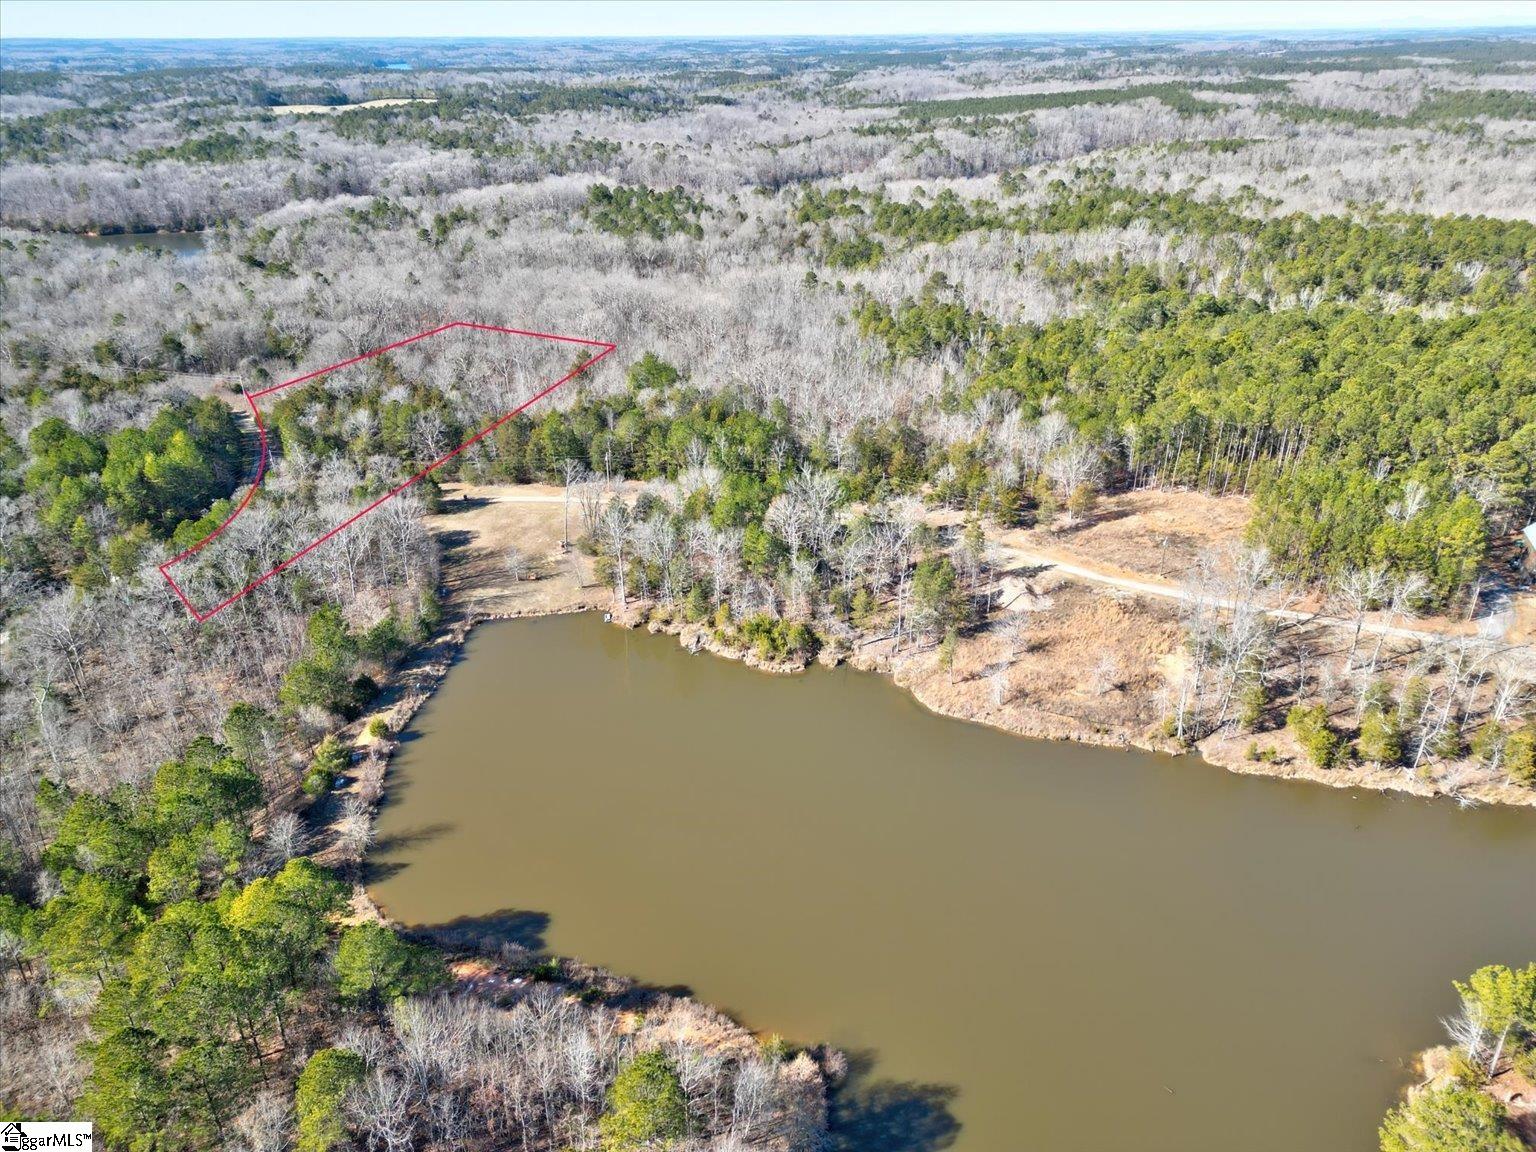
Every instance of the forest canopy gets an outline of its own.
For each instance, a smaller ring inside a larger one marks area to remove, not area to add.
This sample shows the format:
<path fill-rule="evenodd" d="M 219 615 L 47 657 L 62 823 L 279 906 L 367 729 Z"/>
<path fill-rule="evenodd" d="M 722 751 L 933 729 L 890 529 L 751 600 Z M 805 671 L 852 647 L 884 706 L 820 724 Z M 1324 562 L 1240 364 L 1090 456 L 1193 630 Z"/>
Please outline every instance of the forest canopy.
<path fill-rule="evenodd" d="M 1536 40 L 1494 34 L 1195 40 L 1025 37 L 677 41 L 6 41 L 0 74 L 0 1111 L 93 1118 L 107 1147 L 201 1152 L 678 1149 L 780 1152 L 955 1137 L 949 1087 L 871 1082 L 839 1054 L 762 1039 L 682 995 L 634 985 L 476 922 L 406 935 L 380 919 L 365 891 L 387 763 L 422 689 L 480 612 L 586 606 L 781 673 L 844 660 L 892 672 L 943 709 L 1008 730 L 1204 754 L 1237 769 L 1483 801 L 1528 803 L 1536 786 L 1536 700 L 1523 665 L 1520 529 L 1536 517 Z M 1509 1125 L 1492 1083 L 1532 1058 L 1527 969 L 1486 969 L 1466 981 L 1455 1080 L 1403 1102 L 1383 1125 L 1383 1147 L 1420 1152 L 1446 1132 L 1502 1150 Z M 454 321 L 612 343 L 599 363 L 587 343 L 406 340 Z"/>

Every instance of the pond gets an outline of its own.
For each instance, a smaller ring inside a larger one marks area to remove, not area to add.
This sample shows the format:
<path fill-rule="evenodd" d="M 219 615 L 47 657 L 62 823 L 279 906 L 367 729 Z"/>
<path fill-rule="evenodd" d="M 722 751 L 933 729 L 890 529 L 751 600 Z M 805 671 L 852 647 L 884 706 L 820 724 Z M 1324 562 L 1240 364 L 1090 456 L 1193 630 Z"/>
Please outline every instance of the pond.
<path fill-rule="evenodd" d="M 841 668 L 776 679 L 586 615 L 483 625 L 405 737 L 380 819 L 373 892 L 393 917 L 418 926 L 473 918 L 516 926 L 527 942 L 661 985 L 681 984 L 761 1031 L 843 1047 L 863 1069 L 836 1101 L 842 1148 L 1091 1152 L 1373 1152 L 1379 1118 L 1411 1077 L 1406 1058 L 1441 1037 L 1436 1020 L 1456 1007 L 1450 981 L 1485 963 L 1536 959 L 1536 815 L 1235 776 L 1196 760 L 1033 741 L 932 715 L 884 678 Z"/>
<path fill-rule="evenodd" d="M 167 251 L 179 259 L 191 259 L 200 257 L 206 252 L 206 238 L 201 232 L 157 232 L 153 233 L 124 233 L 74 237 L 89 248 L 128 249 L 142 247 Z"/>

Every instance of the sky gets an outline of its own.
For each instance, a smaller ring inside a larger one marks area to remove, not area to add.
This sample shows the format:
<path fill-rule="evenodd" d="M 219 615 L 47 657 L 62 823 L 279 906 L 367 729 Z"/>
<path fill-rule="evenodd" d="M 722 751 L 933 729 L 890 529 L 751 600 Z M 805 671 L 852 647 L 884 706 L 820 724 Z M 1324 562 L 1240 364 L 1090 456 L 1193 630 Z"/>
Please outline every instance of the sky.
<path fill-rule="evenodd" d="M 1026 34 L 1165 32 L 1396 30 L 1483 27 L 1536 27 L 1536 0 L 1183 0 L 949 0 L 572 0 L 524 2 L 480 0 L 61 0 L 0 0 L 0 37 L 94 39 L 141 38 L 408 37 L 792 36 L 1021 33 Z"/>

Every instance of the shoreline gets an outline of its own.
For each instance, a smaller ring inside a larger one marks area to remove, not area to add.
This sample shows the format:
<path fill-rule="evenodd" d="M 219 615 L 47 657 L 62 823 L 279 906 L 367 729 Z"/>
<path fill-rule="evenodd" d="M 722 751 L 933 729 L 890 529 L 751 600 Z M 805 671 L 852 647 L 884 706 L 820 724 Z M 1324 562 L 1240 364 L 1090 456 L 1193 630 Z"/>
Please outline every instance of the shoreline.
<path fill-rule="evenodd" d="M 353 915 L 391 924 L 443 951 L 459 991 L 506 1009 L 538 979 L 547 979 L 567 995 L 598 994 L 620 1011 L 648 1012 L 665 1000 L 685 1003 L 711 1015 L 731 1036 L 730 1043 L 759 1042 L 769 1034 L 718 1007 L 696 998 L 690 990 L 661 989 L 576 958 L 547 955 L 555 975 L 540 978 L 491 953 L 489 942 L 448 936 L 396 922 L 366 884 L 366 850 L 355 861 L 358 876 L 353 888 Z M 607 588 L 580 586 L 578 595 L 560 604 L 491 611 L 453 604 L 438 631 L 389 675 L 379 707 L 340 730 L 353 747 L 364 747 L 366 759 L 333 796 L 360 791 L 370 763 L 374 767 L 376 784 L 368 815 L 371 827 L 387 795 L 389 768 L 401 736 L 443 683 L 477 627 L 487 623 L 606 611 Z M 826 652 L 818 662 L 829 668 L 844 663 L 858 670 L 884 675 L 931 713 L 991 727 L 1028 739 L 1069 740 L 1096 746 L 1180 755 L 1161 741 L 1087 724 L 1076 718 L 1036 707 L 1019 710 L 1010 723 L 965 713 L 925 690 L 924 667 L 934 662 L 934 650 L 919 648 L 894 659 L 878 650 L 871 652 Z M 633 604 L 625 618 L 610 621 L 619 627 L 675 636 L 684 649 L 736 660 L 769 675 L 794 675 L 808 670 L 810 664 L 765 664 L 751 651 L 719 643 L 705 626 L 651 620 L 643 606 Z M 1215 759 L 1203 745 L 1188 750 L 1215 767 L 1242 774 L 1417 794 L 1426 798 L 1437 794 L 1398 772 L 1395 780 L 1361 780 L 1354 770 L 1295 771 L 1276 763 Z M 829 1109 L 843 1081 L 842 1058 L 831 1047 L 813 1042 L 800 1049 L 805 1086 L 816 1077 L 824 1108 Z M 389 720 L 390 733 L 378 741 L 365 735 L 370 718 L 383 715 Z"/>
<path fill-rule="evenodd" d="M 1524 789 L 1512 784 L 1476 784 L 1456 793 L 1415 778 L 1407 770 L 1357 764 L 1331 769 L 1319 769 L 1299 756 L 1272 760 L 1249 759 L 1245 750 L 1252 744 L 1270 748 L 1290 740 L 1284 728 L 1243 735 L 1212 735 L 1186 749 L 1170 739 L 1124 727 L 1112 728 L 1038 705 L 1026 705 L 1005 716 L 994 709 L 979 711 L 953 707 L 935 689 L 933 669 L 918 667 L 933 649 L 921 649 L 894 659 L 877 652 L 872 655 L 855 654 L 818 661 L 830 667 L 838 663 L 888 677 L 895 686 L 909 693 L 922 707 L 939 716 L 993 728 L 1025 739 L 1074 742 L 1094 746 L 1182 757 L 1191 756 L 1206 765 L 1241 775 L 1319 784 L 1336 789 L 1357 788 L 1381 792 L 1397 792 L 1426 799 L 1447 799 L 1463 804 L 1499 804 L 1511 807 L 1536 807 L 1536 789 Z M 655 634 L 676 634 L 684 647 L 691 647 L 692 632 L 704 633 L 706 641 L 694 647 L 772 674 L 795 674 L 804 668 L 765 666 L 751 654 L 716 643 L 700 625 L 666 626 L 649 623 L 642 625 Z"/>
<path fill-rule="evenodd" d="M 840 663 L 887 676 L 931 712 L 1030 739 L 1069 740 L 1095 746 L 1182 756 L 1193 753 L 1212 766 L 1239 774 L 1477 804 L 1536 807 L 1536 790 L 1502 780 L 1469 779 L 1464 769 L 1422 779 L 1406 768 L 1348 761 L 1328 770 L 1315 767 L 1283 724 L 1251 732 L 1220 732 L 1187 747 L 1162 733 L 1162 716 L 1148 701 L 1175 678 L 1180 659 L 1176 616 L 1168 601 L 1077 579 L 1059 570 L 1031 580 L 1006 570 L 999 581 L 1017 612 L 1029 612 L 1035 619 L 1022 646 L 1000 645 L 996 629 L 983 628 L 962 639 L 952 672 L 940 672 L 934 647 L 920 644 L 896 651 L 889 636 L 852 632 L 829 638 L 816 660 L 824 664 Z M 689 651 L 704 650 L 774 675 L 801 672 L 810 660 L 767 663 L 749 649 L 717 639 L 708 623 L 686 623 L 677 610 L 637 597 L 616 613 L 611 590 L 597 582 L 591 558 L 559 549 L 561 489 L 556 485 L 487 486 L 456 484 L 431 529 L 444 546 L 440 592 L 459 645 L 477 622 L 587 610 L 612 612 L 619 625 L 675 635 Z M 510 580 L 499 558 L 509 545 L 529 556 L 534 579 Z M 1106 659 L 1115 667 L 1106 684 L 1093 664 Z M 1225 512 L 1202 505 L 1197 511 L 1206 519 L 1219 519 Z M 1000 666 L 1008 681 L 999 693 L 991 680 Z M 1108 521 L 1102 530 L 1120 530 L 1132 520 Z"/>
<path fill-rule="evenodd" d="M 1517 1139 L 1523 1139 L 1528 1146 L 1536 1147 L 1531 1141 L 1536 1135 L 1536 1099 L 1531 1096 L 1531 1082 L 1519 1073 L 1512 1061 L 1501 1062 L 1496 1073 L 1477 1085 L 1477 1089 L 1507 1110 L 1510 1124 L 1516 1129 Z M 1410 1102 L 1421 1093 L 1447 1087 L 1458 1083 L 1456 1072 L 1457 1049 L 1451 1043 L 1432 1046 L 1415 1053 L 1408 1065 L 1417 1080 L 1404 1088 L 1400 1096 L 1400 1102 Z"/>
<path fill-rule="evenodd" d="M 374 896 L 367 883 L 367 847 L 357 857 L 344 861 L 356 867 L 348 920 L 370 920 L 392 926 L 404 934 L 427 941 L 443 955 L 457 991 L 504 1010 L 539 982 L 562 989 L 565 995 L 583 998 L 594 993 L 617 1012 L 647 1015 L 657 1011 L 693 1013 L 713 1024 L 719 1050 L 742 1054 L 754 1051 L 774 1033 L 760 1031 L 721 1007 L 697 998 L 691 990 L 655 986 L 578 958 L 548 953 L 541 957 L 554 973 L 519 971 L 505 955 L 495 956 L 489 941 L 399 923 Z M 389 769 L 401 734 L 435 694 L 458 659 L 475 628 L 485 623 L 576 614 L 600 610 L 596 602 L 582 601 L 558 607 L 493 612 L 470 610 L 447 615 L 439 630 L 389 674 L 380 697 L 390 699 L 386 707 L 373 709 L 336 731 L 353 749 L 366 748 L 365 759 L 348 772 L 346 784 L 312 806 L 311 812 L 345 794 L 363 794 L 370 765 L 377 773 L 367 816 L 371 833 L 388 792 Z M 815 1114 L 826 1131 L 834 1095 L 846 1078 L 846 1057 L 826 1043 L 812 1041 L 795 1047 L 796 1055 L 784 1066 L 791 1085 L 816 1094 Z M 366 735 L 372 717 L 387 716 L 390 733 L 378 741 Z M 335 853 L 335 836 L 324 854 Z M 326 832 L 334 833 L 334 824 L 326 823 Z"/>
<path fill-rule="evenodd" d="M 1035 705 L 1014 708 L 1008 716 L 956 707 L 934 690 L 931 648 L 893 656 L 878 649 L 876 640 L 863 646 L 876 650 L 831 654 L 826 651 L 815 661 L 829 668 L 844 663 L 857 670 L 884 676 L 931 713 L 958 721 L 979 724 L 1028 740 L 1070 741 L 1092 746 L 1192 758 L 1207 766 L 1241 775 L 1309 783 L 1340 789 L 1358 789 L 1475 804 L 1500 804 L 1510 807 L 1536 807 L 1536 791 L 1512 785 L 1478 784 L 1456 793 L 1412 777 L 1407 770 L 1358 765 L 1322 770 L 1301 759 L 1254 760 L 1246 755 L 1248 746 L 1262 742 L 1270 746 L 1290 740 L 1284 728 L 1251 735 L 1213 736 L 1185 749 L 1166 738 L 1085 722 L 1080 718 Z M 383 766 L 378 807 L 387 791 L 388 766 L 401 734 L 437 691 L 476 627 L 488 623 L 603 611 L 600 594 L 555 607 L 492 611 L 472 609 L 446 621 L 440 631 L 388 678 L 383 695 L 394 699 L 341 729 L 356 747 L 363 747 Z M 637 606 L 631 605 L 627 619 L 612 618 L 613 626 L 676 637 L 681 647 L 737 662 L 768 675 L 797 675 L 807 670 L 810 663 L 776 664 L 761 662 L 753 652 L 718 642 L 706 626 L 637 618 Z M 385 716 L 391 735 L 378 743 L 364 736 L 370 718 Z"/>
<path fill-rule="evenodd" d="M 528 486 L 515 494 L 464 485 L 451 513 L 430 528 L 445 551 L 438 589 L 445 614 L 437 630 L 382 678 L 382 692 L 366 713 L 332 733 L 353 749 L 354 764 L 344 786 L 310 809 L 312 821 L 335 838 L 334 822 L 345 795 L 360 796 L 367 804 L 370 830 L 388 791 L 388 769 L 401 735 L 442 684 L 475 628 L 485 623 L 587 612 L 606 612 L 618 627 L 671 635 L 689 652 L 704 651 L 774 676 L 805 672 L 811 659 L 777 663 L 763 661 L 751 649 L 721 641 L 707 623 L 689 623 L 645 598 L 632 601 L 621 615 L 612 611 L 612 591 L 596 581 L 590 558 L 558 548 L 559 526 L 552 514 L 561 497 L 555 486 Z M 1457 788 L 1414 777 L 1407 769 L 1348 763 L 1329 770 L 1314 767 L 1285 728 L 1210 737 L 1186 747 L 1163 735 L 1150 712 L 1137 708 L 1129 686 L 1086 692 L 1077 675 L 1046 685 L 988 694 L 984 680 L 989 633 L 981 631 L 962 650 L 967 666 L 941 672 L 935 647 L 918 645 L 897 652 L 889 636 L 846 635 L 832 639 L 814 659 L 827 667 L 842 664 L 886 677 L 932 714 L 989 727 L 1019 737 L 1183 757 L 1193 754 L 1207 766 L 1240 775 L 1475 804 L 1536 808 L 1536 789 L 1482 780 Z M 1089 627 L 1087 645 L 1060 651 L 1047 642 L 1047 665 L 1081 667 L 1113 636 L 1137 656 L 1132 630 L 1141 628 L 1139 655 L 1162 668 L 1167 660 L 1167 618 L 1120 607 L 1140 598 L 1065 580 L 1042 590 L 1026 585 L 1025 592 L 1036 604 L 1068 612 L 1072 628 Z M 509 579 L 498 558 L 509 544 L 536 556 L 530 578 Z M 354 892 L 354 915 L 387 921 L 388 911 L 376 903 L 360 879 Z M 365 734 L 374 718 L 386 721 L 388 733 L 379 739 Z M 468 540 L 450 544 L 442 534 L 467 532 Z M 1055 703 L 1080 708 L 1079 715 L 1049 706 Z M 1099 707 L 1110 696 L 1122 707 Z M 1022 655 L 1041 655 L 1031 644 Z"/>

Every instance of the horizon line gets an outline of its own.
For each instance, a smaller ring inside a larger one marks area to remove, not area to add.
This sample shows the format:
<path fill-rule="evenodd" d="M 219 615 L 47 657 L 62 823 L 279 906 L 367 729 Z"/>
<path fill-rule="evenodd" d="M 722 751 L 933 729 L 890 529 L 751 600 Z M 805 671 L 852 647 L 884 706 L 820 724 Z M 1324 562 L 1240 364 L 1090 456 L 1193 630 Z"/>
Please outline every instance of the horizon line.
<path fill-rule="evenodd" d="M 1528 24 L 1392 26 L 1369 25 L 1304 28 L 1235 26 L 1174 30 L 1152 28 L 1088 29 L 1048 32 L 1005 30 L 960 32 L 918 31 L 895 33 L 677 33 L 584 35 L 568 33 L 534 33 L 519 35 L 466 35 L 354 36 L 322 35 L 262 36 L 190 36 L 170 34 L 147 36 L 7 36 L 0 32 L 0 43 L 134 44 L 172 41 L 184 43 L 260 43 L 275 42 L 352 43 L 555 42 L 592 43 L 610 42 L 787 41 L 793 40 L 881 42 L 923 39 L 958 41 L 987 38 L 1005 38 L 1042 41 L 1087 37 L 1110 38 L 1127 36 L 1178 39 L 1240 35 L 1277 39 L 1321 38 L 1368 34 L 1392 38 L 1518 33 L 1536 35 L 1536 20 Z"/>

